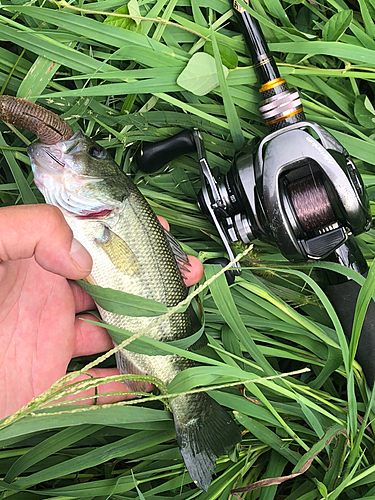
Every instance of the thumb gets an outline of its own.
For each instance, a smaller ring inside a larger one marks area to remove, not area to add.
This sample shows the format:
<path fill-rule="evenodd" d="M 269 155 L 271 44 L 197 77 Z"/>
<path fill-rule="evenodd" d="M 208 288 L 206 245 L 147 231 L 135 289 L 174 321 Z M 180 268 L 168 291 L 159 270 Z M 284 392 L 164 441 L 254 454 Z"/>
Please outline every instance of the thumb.
<path fill-rule="evenodd" d="M 50 205 L 25 205 L 0 208 L 0 261 L 25 259 L 34 256 L 39 265 L 48 271 L 58 274 L 70 279 L 82 279 L 88 275 L 92 266 L 92 260 L 90 254 L 78 241 L 73 238 L 73 234 L 59 209 Z"/>

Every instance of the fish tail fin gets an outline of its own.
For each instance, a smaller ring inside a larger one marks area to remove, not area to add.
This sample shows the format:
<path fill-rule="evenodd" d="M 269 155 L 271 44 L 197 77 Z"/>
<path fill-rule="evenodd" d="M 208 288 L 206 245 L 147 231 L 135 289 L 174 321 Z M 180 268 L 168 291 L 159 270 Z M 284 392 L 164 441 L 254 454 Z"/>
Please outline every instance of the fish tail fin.
<path fill-rule="evenodd" d="M 211 473 L 215 472 L 217 458 L 234 448 L 241 440 L 241 431 L 228 412 L 209 396 L 205 393 L 198 393 L 178 396 L 172 400 L 171 405 L 174 417 L 178 445 L 188 471 L 193 481 L 200 489 L 207 491 L 211 482 Z"/>

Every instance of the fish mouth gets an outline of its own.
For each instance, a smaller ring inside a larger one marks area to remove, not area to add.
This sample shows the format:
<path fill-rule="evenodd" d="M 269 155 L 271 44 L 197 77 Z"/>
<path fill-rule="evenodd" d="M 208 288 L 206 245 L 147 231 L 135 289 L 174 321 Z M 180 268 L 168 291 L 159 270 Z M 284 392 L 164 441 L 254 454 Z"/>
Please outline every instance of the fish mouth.
<path fill-rule="evenodd" d="M 95 196 L 90 195 L 90 191 L 98 192 L 93 186 L 103 181 L 103 179 L 82 174 L 76 171 L 74 167 L 74 155 L 79 155 L 84 152 L 82 132 L 78 131 L 71 138 L 52 145 L 37 143 L 30 145 L 27 151 L 31 161 L 35 184 L 42 193 L 47 203 L 57 206 L 64 212 L 80 219 L 91 220 L 106 219 L 113 216 L 116 209 L 108 200 L 102 200 Z"/>
<path fill-rule="evenodd" d="M 106 219 L 113 216 L 115 207 L 106 202 L 100 202 L 98 199 L 85 195 L 82 191 L 88 183 L 96 183 L 102 180 L 82 175 L 77 175 L 64 160 L 67 154 L 72 151 L 76 151 L 79 146 L 76 141 L 71 139 L 54 145 L 47 145 L 39 143 L 33 144 L 28 147 L 28 153 L 31 160 L 31 164 L 34 175 L 34 182 L 43 195 L 47 203 L 57 206 L 65 213 L 76 217 L 80 219 L 91 220 Z"/>
<path fill-rule="evenodd" d="M 83 136 L 82 132 L 77 131 L 71 138 L 51 145 L 40 143 L 32 144 L 28 147 L 27 152 L 32 162 L 34 173 L 36 169 L 40 168 L 55 172 L 65 168 L 67 165 L 64 159 L 68 156 L 81 151 L 81 144 Z"/>
<path fill-rule="evenodd" d="M 31 160 L 31 164 L 34 174 L 35 175 L 39 169 L 44 170 L 50 171 L 51 173 L 58 172 L 65 168 L 66 164 L 63 160 L 63 153 L 59 147 L 58 149 L 55 145 L 53 146 L 49 146 L 42 144 L 33 144 L 28 147 L 27 152 Z"/>
<path fill-rule="evenodd" d="M 46 154 L 54 161 L 64 168 L 65 167 L 65 163 L 63 162 L 58 158 L 54 155 L 48 150 L 44 148 L 43 149 L 45 154 Z"/>

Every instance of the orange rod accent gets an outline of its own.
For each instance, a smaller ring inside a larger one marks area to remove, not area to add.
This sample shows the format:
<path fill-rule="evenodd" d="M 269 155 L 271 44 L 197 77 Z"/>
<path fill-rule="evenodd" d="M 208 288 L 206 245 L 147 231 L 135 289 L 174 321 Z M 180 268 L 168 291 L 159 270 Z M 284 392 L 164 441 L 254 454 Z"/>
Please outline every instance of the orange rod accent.
<path fill-rule="evenodd" d="M 302 107 L 288 114 L 273 120 L 265 123 L 268 126 L 274 124 L 288 118 L 297 114 L 304 111 Z"/>
<path fill-rule="evenodd" d="M 259 90 L 259 92 L 263 92 L 278 86 L 283 84 L 284 82 L 285 84 L 285 79 L 279 78 L 272 80 L 262 85 L 262 86 Z"/>

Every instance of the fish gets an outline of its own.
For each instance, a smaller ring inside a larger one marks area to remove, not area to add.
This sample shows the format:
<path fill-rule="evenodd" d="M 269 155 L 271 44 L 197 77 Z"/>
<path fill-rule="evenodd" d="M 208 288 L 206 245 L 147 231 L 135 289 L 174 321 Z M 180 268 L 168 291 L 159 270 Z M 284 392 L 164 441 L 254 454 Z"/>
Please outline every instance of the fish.
<path fill-rule="evenodd" d="M 28 149 L 36 185 L 42 193 L 47 203 L 57 206 L 61 210 L 75 237 L 89 252 L 93 259 L 93 268 L 87 280 L 93 284 L 134 294 L 161 302 L 171 308 L 187 297 L 188 291 L 183 280 L 183 269 L 189 262 L 179 243 L 162 226 L 152 209 L 130 178 L 123 173 L 104 148 L 78 130 L 71 138 L 53 144 L 33 143 Z M 204 391 L 171 398 L 170 405 L 173 415 L 178 446 L 187 469 L 193 481 L 200 489 L 207 491 L 211 483 L 211 473 L 215 473 L 216 458 L 231 451 L 241 440 L 241 431 L 229 413 Z M 176 313 L 156 324 L 152 317 L 130 317 L 111 313 L 98 306 L 103 322 L 133 332 L 147 331 L 146 336 L 164 342 L 186 338 L 196 332 L 201 327 L 200 320 L 191 305 L 185 311 Z M 157 378 L 167 385 L 181 371 L 194 366 L 194 362 L 177 354 L 159 355 L 140 354 L 123 349 L 116 353 L 116 363 L 121 374 L 146 374 Z M 131 391 L 145 391 L 145 383 L 137 381 L 124 381 Z M 189 347 L 199 349 L 206 341 L 204 333 L 197 345 Z"/>

